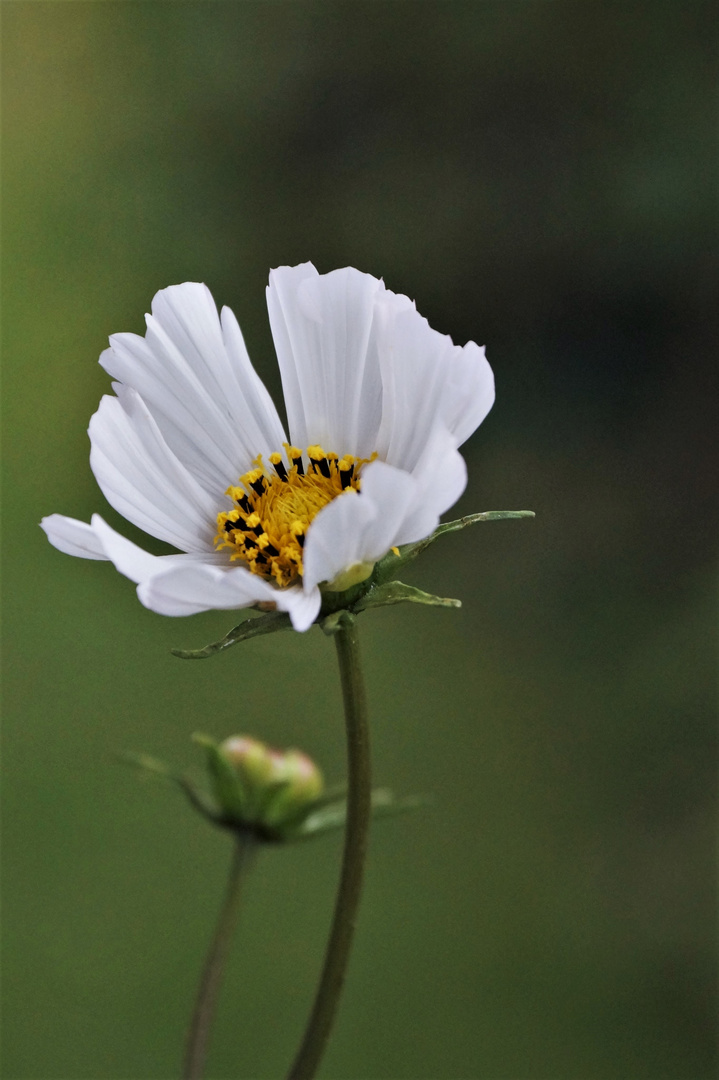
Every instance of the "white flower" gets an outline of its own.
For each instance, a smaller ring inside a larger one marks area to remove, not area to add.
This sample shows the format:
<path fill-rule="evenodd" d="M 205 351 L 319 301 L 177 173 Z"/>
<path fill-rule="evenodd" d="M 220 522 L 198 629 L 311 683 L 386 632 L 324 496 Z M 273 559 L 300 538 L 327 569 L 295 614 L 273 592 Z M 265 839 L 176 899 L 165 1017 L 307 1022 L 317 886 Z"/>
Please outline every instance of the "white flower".
<path fill-rule="evenodd" d="M 307 630 L 320 611 L 322 583 L 337 591 L 368 576 L 374 563 L 395 546 L 419 540 L 431 533 L 466 486 L 466 467 L 457 449 L 485 418 L 494 400 L 493 376 L 483 350 L 471 342 L 462 348 L 432 329 L 407 297 L 390 292 L 381 281 L 348 267 L 320 276 L 311 264 L 272 270 L 266 300 L 281 373 L 291 444 L 266 389 L 252 367 L 238 323 L 226 306 L 219 317 L 208 287 L 194 282 L 170 287 L 155 295 L 144 338 L 128 333 L 114 335 L 99 362 L 117 380 L 90 422 L 91 467 L 108 502 L 129 521 L 183 553 L 154 557 L 117 533 L 97 514 L 89 525 L 54 513 L 40 523 L 52 543 L 62 551 L 85 558 L 109 560 L 136 584 L 140 601 L 154 612 L 175 616 L 263 604 L 288 612 L 296 630 Z"/>

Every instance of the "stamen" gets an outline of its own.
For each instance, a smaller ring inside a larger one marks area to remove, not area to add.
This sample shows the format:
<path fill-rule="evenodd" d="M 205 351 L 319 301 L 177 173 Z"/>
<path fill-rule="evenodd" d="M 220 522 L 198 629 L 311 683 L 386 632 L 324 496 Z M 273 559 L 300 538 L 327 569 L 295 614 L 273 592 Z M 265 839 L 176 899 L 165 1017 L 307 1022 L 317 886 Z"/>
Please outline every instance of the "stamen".
<path fill-rule="evenodd" d="M 256 536 L 260 536 L 265 531 L 260 518 L 256 512 L 253 512 L 247 519 L 245 523 L 245 528 L 253 532 Z"/>
<path fill-rule="evenodd" d="M 292 537 L 301 547 L 304 545 L 305 537 L 305 525 L 300 521 L 296 521 L 291 524 L 290 531 Z"/>
<path fill-rule="evenodd" d="M 312 471 L 317 472 L 320 461 L 324 459 L 324 452 L 322 448 L 317 445 L 307 447 L 307 454 L 310 460 Z"/>
<path fill-rule="evenodd" d="M 215 548 L 229 550 L 231 560 L 242 560 L 251 571 L 271 580 L 281 589 L 291 585 L 303 575 L 303 548 L 309 526 L 323 507 L 347 490 L 360 491 L 360 471 L 366 461 L 347 454 L 342 457 L 317 445 L 309 446 L 305 452 L 312 465 L 305 475 L 302 450 L 284 443 L 286 457 L 275 451 L 267 457 L 275 472 L 265 472 L 261 455 L 254 460 L 252 469 L 241 477 L 238 484 L 228 487 L 227 492 L 236 508 L 218 514 Z"/>
<path fill-rule="evenodd" d="M 281 480 L 286 482 L 288 478 L 286 468 L 282 460 L 282 456 L 277 451 L 269 455 L 269 461 L 274 467 Z"/>
<path fill-rule="evenodd" d="M 314 445 L 307 448 L 307 452 L 315 472 L 319 471 L 326 479 L 329 479 L 331 474 L 328 460 L 324 450 L 320 445 Z"/>
<path fill-rule="evenodd" d="M 293 467 L 297 468 L 297 475 L 302 476 L 304 475 L 304 470 L 301 450 L 288 444 L 284 444 L 287 451 L 288 457 Z"/>
<path fill-rule="evenodd" d="M 265 555 L 274 556 L 279 555 L 279 550 L 275 548 L 266 532 L 264 532 L 258 536 L 257 545 Z"/>
<path fill-rule="evenodd" d="M 354 467 L 354 459 L 349 456 L 344 456 L 338 463 L 341 484 L 343 491 L 351 485 L 351 484 Z"/>

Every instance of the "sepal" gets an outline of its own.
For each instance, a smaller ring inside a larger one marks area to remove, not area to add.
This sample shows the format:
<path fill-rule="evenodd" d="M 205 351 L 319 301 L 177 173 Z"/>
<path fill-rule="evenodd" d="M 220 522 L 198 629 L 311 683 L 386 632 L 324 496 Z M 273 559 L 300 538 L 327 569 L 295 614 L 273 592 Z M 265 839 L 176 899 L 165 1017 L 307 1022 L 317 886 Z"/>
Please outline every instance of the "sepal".
<path fill-rule="evenodd" d="M 458 531 L 475 524 L 493 521 L 535 518 L 534 511 L 520 511 L 490 511 L 473 514 L 440 525 L 427 537 L 417 542 L 405 545 L 383 557 L 376 565 L 373 577 L 374 581 L 380 583 L 394 579 L 398 570 L 414 559 L 439 538 L 450 533 Z"/>
<path fill-rule="evenodd" d="M 225 637 L 198 650 L 190 650 L 172 649 L 171 653 L 181 659 L 203 659 L 221 651 L 237 643 L 278 631 L 293 629 L 288 613 L 273 611 L 257 617 L 250 616 L 234 627 Z"/>
<path fill-rule="evenodd" d="M 307 813 L 295 825 L 288 828 L 285 838 L 289 840 L 303 840 L 317 837 L 327 832 L 343 828 L 347 818 L 347 804 L 345 799 L 339 799 L 313 808 Z M 382 788 L 371 791 L 371 808 L 373 817 L 390 817 L 425 806 L 427 801 L 417 797 L 398 797 L 389 789 Z"/>

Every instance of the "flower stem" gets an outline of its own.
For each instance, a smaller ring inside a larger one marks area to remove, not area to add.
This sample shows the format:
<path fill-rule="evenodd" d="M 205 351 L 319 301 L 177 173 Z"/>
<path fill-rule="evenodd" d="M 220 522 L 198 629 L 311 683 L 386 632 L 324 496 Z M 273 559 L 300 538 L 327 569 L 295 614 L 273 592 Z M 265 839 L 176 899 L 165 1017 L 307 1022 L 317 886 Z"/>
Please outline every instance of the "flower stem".
<path fill-rule="evenodd" d="M 226 891 L 214 935 L 207 954 L 188 1031 L 182 1076 L 183 1080 L 200 1080 L 204 1068 L 210 1032 L 219 990 L 238 914 L 241 888 L 247 867 L 254 853 L 255 843 L 250 837 L 236 833 L 233 854 Z"/>
<path fill-rule="evenodd" d="M 339 665 L 347 736 L 348 787 L 346 830 L 342 868 L 331 931 L 319 985 L 311 1015 L 298 1053 L 287 1080 L 313 1080 L 328 1040 L 337 1009 L 346 973 L 358 911 L 368 839 L 371 804 L 370 750 L 365 689 L 362 677 L 357 632 L 354 618 L 346 611 L 339 621 L 334 635 Z"/>

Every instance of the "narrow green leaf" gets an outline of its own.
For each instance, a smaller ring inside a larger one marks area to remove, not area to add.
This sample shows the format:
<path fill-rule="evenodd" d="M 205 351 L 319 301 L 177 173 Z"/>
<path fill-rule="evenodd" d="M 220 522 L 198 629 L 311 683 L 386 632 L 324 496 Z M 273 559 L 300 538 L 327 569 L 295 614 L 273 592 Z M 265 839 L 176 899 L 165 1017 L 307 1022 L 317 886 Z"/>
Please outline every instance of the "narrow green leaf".
<path fill-rule="evenodd" d="M 182 659 L 203 659 L 249 639 L 282 630 L 291 629 L 291 622 L 289 616 L 285 612 L 274 611 L 258 617 L 250 617 L 233 628 L 225 637 L 198 650 L 189 650 L 171 649 L 172 654 Z"/>

